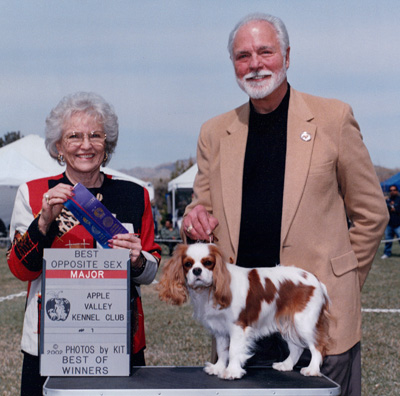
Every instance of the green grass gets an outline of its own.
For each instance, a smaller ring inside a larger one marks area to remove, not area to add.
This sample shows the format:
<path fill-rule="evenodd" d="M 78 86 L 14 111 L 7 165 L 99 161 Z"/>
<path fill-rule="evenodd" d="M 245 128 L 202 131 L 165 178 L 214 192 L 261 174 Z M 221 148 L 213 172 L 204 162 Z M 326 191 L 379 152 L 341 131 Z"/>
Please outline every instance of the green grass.
<path fill-rule="evenodd" d="M 170 306 L 159 301 L 155 285 L 142 287 L 146 327 L 147 348 L 146 353 L 147 365 L 201 366 L 210 358 L 211 339 L 202 328 L 192 318 L 190 304 L 180 307 Z M 399 338 L 400 320 L 400 313 L 363 313 L 362 367 L 363 381 L 363 396 L 385 396 L 400 395 L 400 342 Z M 0 396 L 14 396 L 19 394 L 19 387 L 22 358 L 20 351 L 20 343 L 25 299 L 21 297 L 0 302 Z M 363 291 L 362 300 L 363 308 L 389 308 L 400 309 L 400 248 L 397 243 L 393 249 L 393 256 L 385 261 L 378 258 L 383 254 L 381 246 Z M 9 271 L 6 262 L 4 249 L 0 249 L 0 297 L 18 293 L 26 290 L 26 284 L 15 279 Z"/>
<path fill-rule="evenodd" d="M 20 350 L 20 344 L 25 301 L 24 296 L 10 300 L 6 300 L 0 303 L 0 395 L 5 396 L 14 396 L 19 394 L 20 390 L 20 374 L 22 363 L 22 356 Z M 6 261 L 4 249 L 0 249 L 0 297 L 4 297 L 9 295 L 18 293 L 26 290 L 26 284 L 16 279 L 9 270 Z"/>
<path fill-rule="evenodd" d="M 363 312 L 362 366 L 363 394 L 367 396 L 373 395 L 392 396 L 400 394 L 400 313 L 375 313 Z M 379 259 L 383 252 L 383 247 L 380 248 L 363 289 L 362 298 L 362 308 L 400 309 L 400 248 L 397 242 L 393 247 L 393 254 L 391 258 L 384 260 Z"/>

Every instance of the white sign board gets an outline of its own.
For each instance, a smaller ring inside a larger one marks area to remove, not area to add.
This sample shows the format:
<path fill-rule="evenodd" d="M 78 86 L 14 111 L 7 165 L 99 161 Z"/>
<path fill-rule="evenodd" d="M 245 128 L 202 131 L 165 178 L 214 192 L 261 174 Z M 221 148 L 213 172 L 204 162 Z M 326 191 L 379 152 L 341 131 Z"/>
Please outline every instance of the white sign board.
<path fill-rule="evenodd" d="M 124 249 L 45 249 L 44 256 L 41 320 L 40 370 L 42 376 L 129 376 L 130 332 L 129 251 Z"/>

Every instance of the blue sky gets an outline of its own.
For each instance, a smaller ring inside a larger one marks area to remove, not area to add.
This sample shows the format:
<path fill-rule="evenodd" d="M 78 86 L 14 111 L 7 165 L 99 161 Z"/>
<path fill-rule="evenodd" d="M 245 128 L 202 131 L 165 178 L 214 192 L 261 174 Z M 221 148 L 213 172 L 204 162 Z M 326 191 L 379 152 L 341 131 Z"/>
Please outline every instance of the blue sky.
<path fill-rule="evenodd" d="M 32 133 L 44 136 L 45 117 L 64 95 L 78 91 L 93 91 L 100 94 L 113 105 L 119 118 L 120 136 L 116 152 L 110 164 L 115 169 L 150 166 L 195 156 L 197 139 L 201 124 L 209 118 L 238 106 L 248 99 L 236 84 L 232 66 L 226 47 L 229 32 L 239 19 L 246 14 L 259 11 L 278 15 L 286 23 L 291 43 L 291 63 L 287 76 L 293 88 L 316 95 L 338 98 L 352 105 L 374 164 L 393 168 L 400 167 L 400 141 L 399 136 L 400 114 L 400 1 L 396 0 L 272 0 L 168 0 L 112 1 L 104 0 L 10 1 L 0 0 L 0 137 L 9 131 L 20 130 L 24 136 Z"/>

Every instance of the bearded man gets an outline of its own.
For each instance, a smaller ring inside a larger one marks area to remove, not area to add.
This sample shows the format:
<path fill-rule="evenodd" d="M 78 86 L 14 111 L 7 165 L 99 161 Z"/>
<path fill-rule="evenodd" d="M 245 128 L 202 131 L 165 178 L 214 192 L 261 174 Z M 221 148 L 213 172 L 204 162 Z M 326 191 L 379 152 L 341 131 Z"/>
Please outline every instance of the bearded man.
<path fill-rule="evenodd" d="M 182 230 L 186 237 L 196 240 L 214 240 L 220 247 L 227 262 L 246 267 L 260 267 L 282 265 L 300 267 L 315 274 L 327 287 L 331 302 L 331 312 L 335 320 L 330 325 L 330 335 L 333 341 L 320 371 L 341 385 L 343 395 L 361 395 L 361 363 L 360 350 L 361 328 L 361 309 L 360 294 L 388 220 L 387 209 L 376 174 L 350 106 L 337 100 L 326 99 L 299 92 L 289 86 L 287 76 L 290 60 L 289 38 L 284 23 L 278 18 L 264 14 L 253 14 L 240 21 L 230 34 L 228 47 L 239 86 L 249 95 L 249 102 L 231 111 L 207 121 L 202 127 L 198 141 L 197 158 L 198 172 L 194 185 L 194 199 L 186 209 Z M 276 335 L 260 341 L 249 364 L 268 364 L 285 359 L 288 351 L 284 342 Z"/>

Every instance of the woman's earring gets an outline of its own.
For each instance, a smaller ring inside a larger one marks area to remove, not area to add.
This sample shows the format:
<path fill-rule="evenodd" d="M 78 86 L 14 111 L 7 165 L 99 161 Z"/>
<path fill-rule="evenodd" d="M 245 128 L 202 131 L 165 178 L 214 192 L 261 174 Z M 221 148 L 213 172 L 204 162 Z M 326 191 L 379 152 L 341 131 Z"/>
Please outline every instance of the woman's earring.
<path fill-rule="evenodd" d="M 64 158 L 62 154 L 58 154 L 57 159 L 57 160 L 59 164 L 59 165 L 63 166 L 65 165 Z"/>
<path fill-rule="evenodd" d="M 104 167 L 108 159 L 108 154 L 106 151 L 104 157 L 103 161 L 103 165 Z"/>

